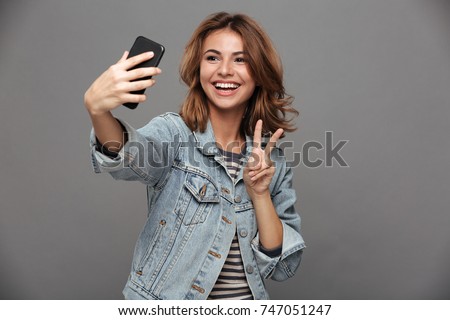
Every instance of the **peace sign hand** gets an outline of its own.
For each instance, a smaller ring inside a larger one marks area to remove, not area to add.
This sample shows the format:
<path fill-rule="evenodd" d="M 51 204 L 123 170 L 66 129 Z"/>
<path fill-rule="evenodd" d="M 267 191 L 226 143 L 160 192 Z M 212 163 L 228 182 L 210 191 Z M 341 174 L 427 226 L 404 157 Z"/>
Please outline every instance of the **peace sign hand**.
<path fill-rule="evenodd" d="M 251 155 L 244 170 L 243 175 L 244 182 L 248 193 L 251 198 L 262 195 L 268 191 L 271 180 L 275 172 L 274 164 L 270 158 L 270 154 L 276 143 L 283 133 L 283 129 L 278 129 L 271 137 L 269 142 L 266 146 L 264 150 L 261 147 L 262 125 L 262 120 L 258 120 L 255 127 L 254 136 L 254 147 Z"/>

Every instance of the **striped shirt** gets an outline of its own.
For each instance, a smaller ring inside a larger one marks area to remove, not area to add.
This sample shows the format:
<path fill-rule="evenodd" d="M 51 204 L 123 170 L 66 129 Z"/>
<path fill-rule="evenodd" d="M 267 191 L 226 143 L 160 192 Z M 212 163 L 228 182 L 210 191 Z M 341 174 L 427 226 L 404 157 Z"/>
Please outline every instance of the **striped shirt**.
<path fill-rule="evenodd" d="M 250 300 L 254 300 L 248 284 L 245 273 L 238 240 L 237 234 L 235 234 L 227 257 L 217 280 L 208 298 L 209 299 L 221 299 Z M 219 149 L 221 152 L 229 174 L 234 181 L 237 177 L 243 161 L 244 155 L 230 152 Z"/>

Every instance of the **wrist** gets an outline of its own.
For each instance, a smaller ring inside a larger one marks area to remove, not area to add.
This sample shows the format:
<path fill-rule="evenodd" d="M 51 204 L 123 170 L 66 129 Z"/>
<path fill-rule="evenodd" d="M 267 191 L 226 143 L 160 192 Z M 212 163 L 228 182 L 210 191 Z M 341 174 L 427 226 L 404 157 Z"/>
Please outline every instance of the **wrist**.
<path fill-rule="evenodd" d="M 249 193 L 249 195 L 253 202 L 254 201 L 270 199 L 270 194 L 269 190 L 266 190 L 262 192 L 253 192 Z"/>
<path fill-rule="evenodd" d="M 110 115 L 112 113 L 108 111 L 105 112 L 105 111 L 92 110 L 88 109 L 89 117 L 90 115 L 91 119 L 98 119 L 105 118 L 105 117 Z"/>
<path fill-rule="evenodd" d="M 91 117 L 96 117 L 105 115 L 107 112 L 103 111 L 93 100 L 89 90 L 85 93 L 84 98 L 84 104 L 86 109 Z"/>
<path fill-rule="evenodd" d="M 100 109 L 102 108 L 97 107 L 94 105 L 88 102 L 85 102 L 85 106 L 87 111 L 88 111 L 89 115 L 92 119 L 97 118 L 101 118 L 106 116 L 107 115 L 112 113 L 109 111 L 104 111 Z"/>

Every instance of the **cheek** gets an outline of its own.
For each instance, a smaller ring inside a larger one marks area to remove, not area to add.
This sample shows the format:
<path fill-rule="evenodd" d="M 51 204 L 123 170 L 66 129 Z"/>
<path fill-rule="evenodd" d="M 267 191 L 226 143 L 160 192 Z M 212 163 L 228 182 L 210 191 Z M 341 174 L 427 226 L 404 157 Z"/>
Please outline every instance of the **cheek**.
<path fill-rule="evenodd" d="M 203 91 L 207 91 L 209 82 L 206 78 L 202 77 L 202 75 L 200 75 L 200 84 L 203 90 Z"/>
<path fill-rule="evenodd" d="M 202 81 L 200 83 L 203 93 L 207 96 L 205 97 L 209 97 L 210 96 L 209 91 L 207 84 L 208 83 L 206 83 Z"/>
<path fill-rule="evenodd" d="M 249 83 L 255 84 L 255 81 L 253 76 L 252 73 L 247 71 L 246 74 L 246 81 Z"/>
<path fill-rule="evenodd" d="M 210 97 L 211 93 L 210 93 L 212 89 L 210 85 L 209 87 L 209 78 L 203 74 L 201 72 L 200 75 L 200 85 L 204 94 L 205 94 L 207 98 L 208 96 L 208 100 Z"/>
<path fill-rule="evenodd" d="M 200 66 L 200 81 L 202 85 L 203 88 L 205 84 L 209 82 L 209 75 L 208 68 L 207 68 Z"/>

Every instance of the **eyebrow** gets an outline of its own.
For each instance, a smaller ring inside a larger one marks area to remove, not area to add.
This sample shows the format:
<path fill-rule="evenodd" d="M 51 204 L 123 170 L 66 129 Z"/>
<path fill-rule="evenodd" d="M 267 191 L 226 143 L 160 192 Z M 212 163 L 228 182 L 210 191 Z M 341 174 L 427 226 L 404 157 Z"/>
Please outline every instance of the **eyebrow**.
<path fill-rule="evenodd" d="M 204 52 L 206 53 L 202 54 L 204 55 L 210 52 L 214 53 L 218 55 L 219 55 L 223 54 L 219 51 L 214 49 L 210 49 Z M 238 52 L 233 52 L 232 55 L 234 56 L 244 54 L 248 54 L 248 52 L 246 51 L 236 51 Z"/>

